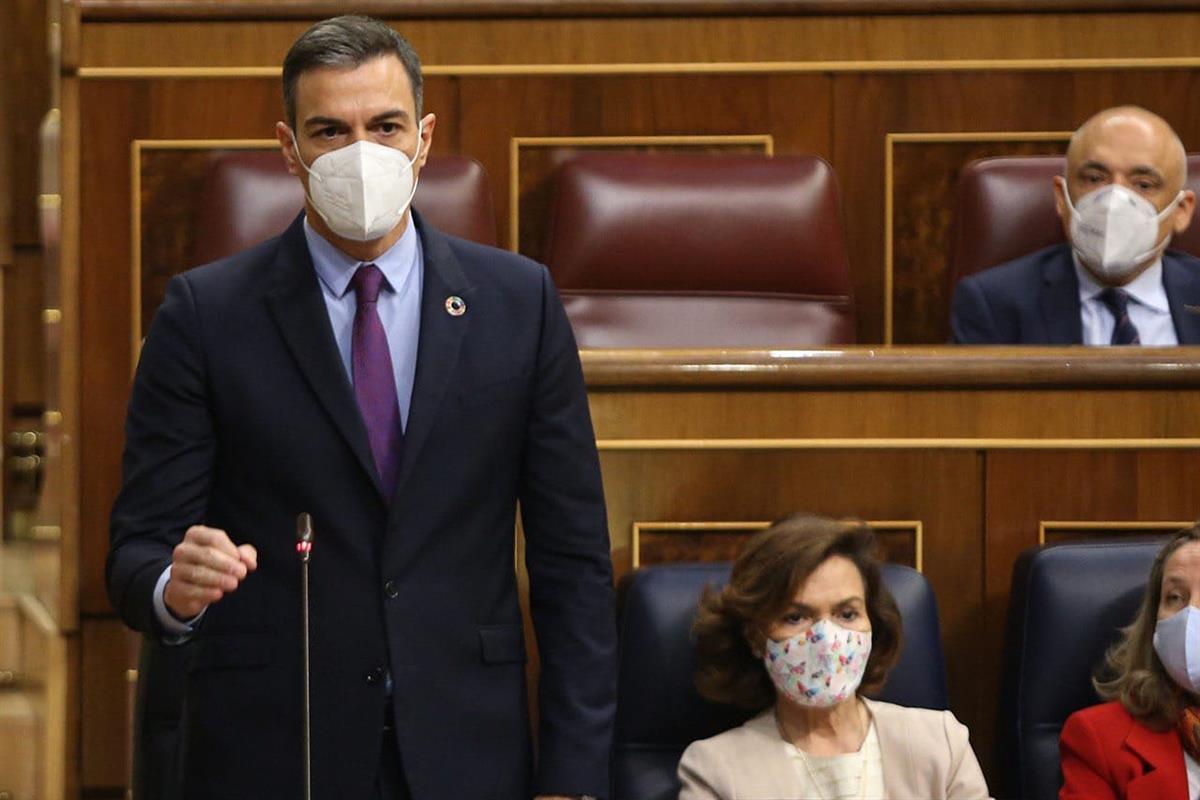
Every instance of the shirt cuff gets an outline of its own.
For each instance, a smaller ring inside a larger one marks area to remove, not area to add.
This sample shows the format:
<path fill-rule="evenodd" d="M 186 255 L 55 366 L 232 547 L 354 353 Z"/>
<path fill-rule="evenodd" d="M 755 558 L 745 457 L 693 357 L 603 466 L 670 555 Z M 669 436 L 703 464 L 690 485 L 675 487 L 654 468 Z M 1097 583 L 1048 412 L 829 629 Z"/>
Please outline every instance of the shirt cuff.
<path fill-rule="evenodd" d="M 153 592 L 153 607 L 156 619 L 167 635 L 164 639 L 167 643 L 180 643 L 187 640 L 195 631 L 195 627 L 204 615 L 204 610 L 190 620 L 181 621 L 174 616 L 166 606 L 164 598 L 165 587 L 171 576 L 172 566 L 168 565 L 158 579 Z"/>

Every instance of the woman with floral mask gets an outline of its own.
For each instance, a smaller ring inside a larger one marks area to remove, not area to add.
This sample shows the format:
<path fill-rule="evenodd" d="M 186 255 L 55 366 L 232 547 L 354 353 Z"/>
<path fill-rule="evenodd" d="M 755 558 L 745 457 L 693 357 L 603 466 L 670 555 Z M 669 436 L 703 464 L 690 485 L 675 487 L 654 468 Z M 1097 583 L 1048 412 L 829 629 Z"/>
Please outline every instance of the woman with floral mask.
<path fill-rule="evenodd" d="M 1068 718 L 1061 735 L 1060 745 L 1064 783 L 1059 800 L 1197 800 L 1200 796 L 1200 525 L 1178 532 L 1155 557 L 1139 613 L 1108 654 L 1102 677 L 1093 681 L 1098 694 L 1108 702 L 1079 711 Z"/>
<path fill-rule="evenodd" d="M 680 764 L 681 800 L 759 800 L 789 798 L 892 798 L 896 800 L 988 797 L 985 780 L 968 741 L 967 729 L 949 712 L 902 707 L 862 697 L 881 688 L 901 649 L 901 622 L 895 602 L 882 583 L 874 536 L 864 523 L 795 514 L 752 538 L 734 565 L 729 584 L 719 592 L 706 592 L 695 626 L 698 656 L 697 687 L 708 699 L 760 711 L 744 725 L 687 747 Z"/>

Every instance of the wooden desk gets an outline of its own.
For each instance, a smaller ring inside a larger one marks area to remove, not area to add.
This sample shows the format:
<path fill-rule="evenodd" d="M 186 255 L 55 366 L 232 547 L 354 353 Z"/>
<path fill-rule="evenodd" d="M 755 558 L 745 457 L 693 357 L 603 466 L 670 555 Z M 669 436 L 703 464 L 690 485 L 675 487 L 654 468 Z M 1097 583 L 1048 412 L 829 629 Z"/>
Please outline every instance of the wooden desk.
<path fill-rule="evenodd" d="M 1013 562 L 1023 549 L 1045 542 L 1174 530 L 1200 515 L 1200 348 L 1149 350 L 1041 349 L 858 348 L 841 351 L 586 351 L 584 361 L 604 474 L 616 571 L 655 561 L 729 558 L 747 529 L 799 509 L 872 520 L 891 559 L 919 566 L 931 581 L 939 600 L 953 711 L 967 724 L 984 767 L 991 773 L 1004 622 Z"/>

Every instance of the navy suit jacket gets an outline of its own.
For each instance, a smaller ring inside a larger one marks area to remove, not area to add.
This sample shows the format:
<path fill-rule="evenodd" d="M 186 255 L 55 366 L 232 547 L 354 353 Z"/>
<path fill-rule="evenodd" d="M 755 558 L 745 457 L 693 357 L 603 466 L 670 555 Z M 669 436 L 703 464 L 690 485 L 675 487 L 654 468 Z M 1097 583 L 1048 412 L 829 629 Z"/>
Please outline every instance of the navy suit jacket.
<path fill-rule="evenodd" d="M 339 357 L 299 217 L 280 238 L 172 278 L 142 350 L 128 411 L 123 486 L 112 513 L 107 579 L 111 600 L 128 625 L 155 634 L 151 591 L 188 526 L 201 523 L 227 530 L 235 542 L 255 545 L 260 565 L 236 591 L 209 607 L 192 644 L 183 698 L 182 791 L 185 798 L 277 798 L 301 796 L 301 614 L 294 522 L 299 511 L 311 512 L 316 535 L 311 567 L 313 796 L 353 800 L 369 798 L 379 762 L 386 688 L 380 670 L 391 670 L 397 739 L 414 798 L 526 798 L 536 792 L 606 795 L 615 696 L 615 629 L 610 552 L 598 461 L 577 347 L 546 268 L 516 255 L 441 234 L 414 216 L 424 251 L 424 282 L 415 384 L 397 488 L 391 498 L 383 496 L 351 385 Z M 520 501 L 532 613 L 540 654 L 540 759 L 532 764 L 525 683 L 526 648 L 514 564 L 515 507 Z M 466 314 L 452 317 L 444 306 L 453 294 L 466 301 Z"/>
<path fill-rule="evenodd" d="M 964 344 L 1003 344 L 1060 345 L 1083 344 L 1078 281 L 1069 244 L 1059 244 L 962 279 L 955 289 L 951 314 L 952 340 Z M 1177 251 L 1167 250 L 1163 256 L 1163 280 L 1179 344 L 1200 344 L 1200 259 Z"/>

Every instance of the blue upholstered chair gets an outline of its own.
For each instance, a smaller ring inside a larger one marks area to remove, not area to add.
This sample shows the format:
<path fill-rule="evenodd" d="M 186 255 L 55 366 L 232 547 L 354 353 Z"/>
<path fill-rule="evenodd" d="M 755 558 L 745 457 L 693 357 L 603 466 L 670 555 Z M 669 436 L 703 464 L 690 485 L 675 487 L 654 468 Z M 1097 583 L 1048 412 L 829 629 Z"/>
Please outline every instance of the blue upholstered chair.
<path fill-rule="evenodd" d="M 1153 559 L 1165 540 L 1159 538 L 1104 542 L 1069 543 L 1026 550 L 1019 558 L 1014 569 L 1005 648 L 1005 681 L 1001 696 L 998 774 L 1004 783 L 996 788 L 997 796 L 1033 800 L 1056 800 L 1060 786 L 1059 734 L 1066 719 L 1072 712 L 1099 702 L 1090 680 L 1121 628 L 1132 621 L 1140 602 Z"/>
<path fill-rule="evenodd" d="M 729 579 L 729 563 L 661 565 L 638 570 L 624 581 L 620 598 L 620 659 L 618 711 L 613 763 L 613 800 L 674 800 L 680 788 L 675 773 L 680 756 L 688 744 L 740 724 L 748 715 L 703 701 L 693 686 L 695 663 L 690 629 L 704 586 L 722 587 Z M 900 658 L 878 698 L 892 703 L 939 709 L 948 705 L 936 602 L 925 576 L 908 567 L 884 564 L 882 580 L 895 597 L 903 618 L 905 639 Z"/>

